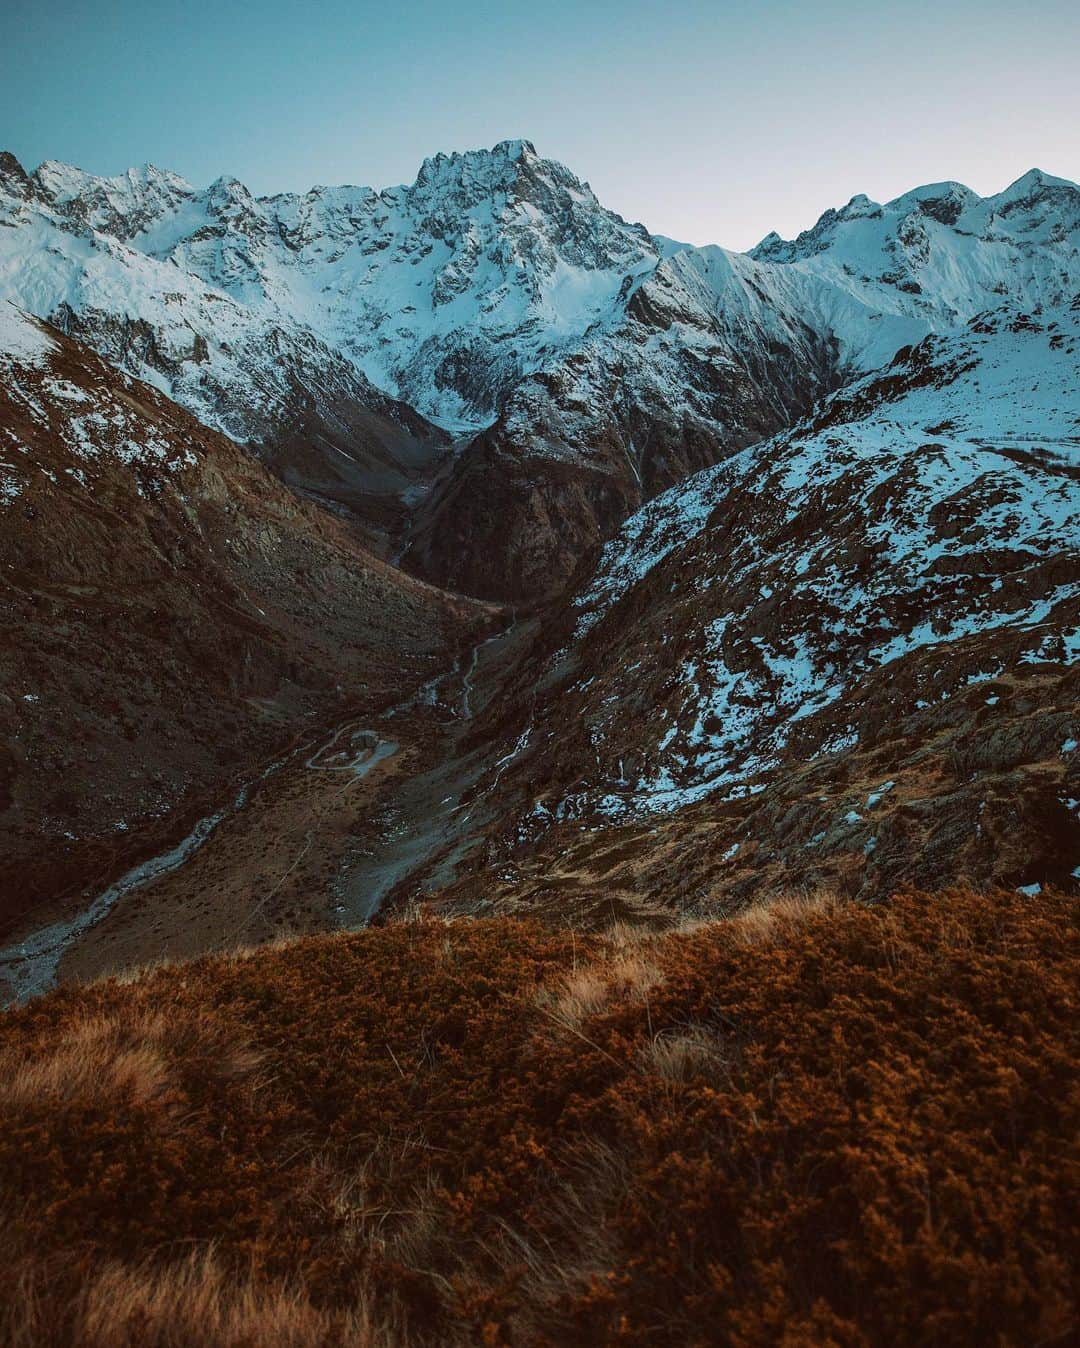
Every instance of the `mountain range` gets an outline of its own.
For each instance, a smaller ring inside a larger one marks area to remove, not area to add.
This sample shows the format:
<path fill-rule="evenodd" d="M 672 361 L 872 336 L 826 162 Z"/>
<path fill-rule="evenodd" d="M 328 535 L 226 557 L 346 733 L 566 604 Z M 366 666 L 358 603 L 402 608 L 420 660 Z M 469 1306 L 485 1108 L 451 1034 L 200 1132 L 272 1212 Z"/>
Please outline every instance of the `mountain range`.
<path fill-rule="evenodd" d="M 678 245 L 603 209 L 588 186 L 520 140 L 493 149 L 427 159 L 412 186 L 387 189 L 341 187 L 256 199 L 235 179 L 222 178 L 203 191 L 150 166 L 107 180 L 50 162 L 28 175 L 9 154 L 0 164 L 0 292 L 183 404 L 206 424 L 251 444 L 283 479 L 353 512 L 408 567 L 446 587 L 497 600 L 530 600 L 562 590 L 582 559 L 639 505 L 684 477 L 776 432 L 810 410 L 819 397 L 928 334 L 956 332 L 981 311 L 1007 304 L 1040 311 L 1067 305 L 1077 293 L 1080 198 L 1074 185 L 1035 171 L 986 200 L 954 182 L 917 189 L 882 207 L 859 196 L 790 243 L 771 235 L 748 254 Z"/>
<path fill-rule="evenodd" d="M 924 186 L 882 205 L 859 195 L 790 242 L 771 234 L 748 253 L 679 244 L 605 210 L 587 184 L 521 140 L 426 160 L 410 187 L 334 187 L 257 199 L 231 177 L 201 189 L 151 166 L 106 179 L 51 161 L 30 172 L 0 155 L 0 540 L 13 659 L 4 667 L 0 788 L 8 979 L 14 990 L 226 941 L 244 895 L 265 888 L 246 935 L 335 926 L 420 897 L 451 912 L 550 911 L 599 923 L 603 908 L 661 924 L 672 911 L 723 911 L 775 890 L 823 885 L 870 900 L 904 882 L 1073 886 L 1080 863 L 1077 658 L 1080 647 L 1080 188 L 1036 170 L 986 199 L 955 182 Z"/>

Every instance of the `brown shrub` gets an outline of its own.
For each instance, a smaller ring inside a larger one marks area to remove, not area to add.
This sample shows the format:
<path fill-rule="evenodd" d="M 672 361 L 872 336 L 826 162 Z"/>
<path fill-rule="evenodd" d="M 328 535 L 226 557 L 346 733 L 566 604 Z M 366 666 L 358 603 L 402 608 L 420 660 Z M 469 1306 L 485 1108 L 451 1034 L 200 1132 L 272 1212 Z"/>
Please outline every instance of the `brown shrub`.
<path fill-rule="evenodd" d="M 160 1267 L 135 1267 L 108 1261 L 90 1272 L 71 1303 L 58 1309 L 49 1286 L 24 1286 L 20 1305 L 21 1323 L 9 1324 L 11 1348 L 35 1348 L 58 1339 L 91 1348 L 189 1348 L 193 1345 L 212 1345 L 222 1348 L 320 1348 L 388 1348 L 403 1341 L 392 1324 L 375 1325 L 362 1305 L 346 1313 L 315 1309 L 300 1290 L 264 1285 L 224 1272 L 208 1250 Z"/>
<path fill-rule="evenodd" d="M 507 920 L 403 925 L 158 969 L 131 983 L 62 990 L 0 1020 L 0 1341 L 87 1344 L 468 1343 L 948 1346 L 1064 1343 L 1075 1325 L 1078 1129 L 1075 903 L 1064 896 L 906 894 L 875 910 L 835 901 L 773 905 L 768 913 L 646 940 L 584 938 Z"/>

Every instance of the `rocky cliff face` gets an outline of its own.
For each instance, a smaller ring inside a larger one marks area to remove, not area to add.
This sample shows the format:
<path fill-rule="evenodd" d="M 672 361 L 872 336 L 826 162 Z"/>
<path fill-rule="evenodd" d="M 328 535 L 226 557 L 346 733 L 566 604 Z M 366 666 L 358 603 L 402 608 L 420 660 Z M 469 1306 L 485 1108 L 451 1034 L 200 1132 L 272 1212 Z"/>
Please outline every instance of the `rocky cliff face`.
<path fill-rule="evenodd" d="M 412 185 L 386 189 L 343 187 L 258 199 L 232 178 L 201 190 L 151 167 L 106 180 L 51 162 L 28 175 L 8 156 L 0 173 L 0 292 L 80 335 L 117 364 L 158 384 L 209 424 L 252 441 L 285 478 L 352 509 L 379 537 L 390 533 L 409 564 L 443 584 L 509 600 L 556 592 L 627 514 L 662 489 L 791 423 L 840 382 L 889 361 L 898 347 L 960 328 L 979 311 L 1008 302 L 1032 311 L 1057 305 L 1080 284 L 1080 193 L 1073 185 L 1034 171 L 999 196 L 983 199 L 955 183 L 921 188 L 883 206 L 858 197 L 790 244 L 771 236 L 749 255 L 674 245 L 604 209 L 588 186 L 520 140 L 492 149 L 429 159 Z"/>

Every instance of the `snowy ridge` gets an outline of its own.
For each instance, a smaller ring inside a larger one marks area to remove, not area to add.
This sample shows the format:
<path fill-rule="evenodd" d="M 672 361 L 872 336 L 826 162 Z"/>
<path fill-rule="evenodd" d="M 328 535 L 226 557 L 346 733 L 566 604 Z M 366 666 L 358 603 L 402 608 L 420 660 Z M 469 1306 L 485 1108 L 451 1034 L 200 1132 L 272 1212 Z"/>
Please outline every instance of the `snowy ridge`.
<path fill-rule="evenodd" d="M 762 789 L 783 758 L 834 752 L 858 740 L 865 690 L 899 678 L 911 713 L 946 686 L 1040 660 L 1080 660 L 1080 313 L 1063 310 L 1037 320 L 1006 310 L 980 316 L 961 336 L 929 338 L 889 366 L 840 391 L 812 418 L 661 495 L 630 519 L 606 547 L 594 578 L 581 595 L 573 653 L 592 677 L 568 688 L 560 720 L 583 719 L 599 772 L 565 798 L 544 802 L 540 818 L 596 813 L 617 817 L 674 809 L 717 792 L 732 797 Z M 934 649 L 943 652 L 932 674 L 917 662 Z"/>
<path fill-rule="evenodd" d="M 664 255 L 652 271 L 627 275 L 615 311 L 591 327 L 575 350 L 555 351 L 503 395 L 498 420 L 459 461 L 460 470 L 445 489 L 446 509 L 436 502 L 418 552 L 423 571 L 443 584 L 504 600 L 564 586 L 585 549 L 611 535 L 612 521 L 689 475 L 775 433 L 807 413 L 820 397 L 932 333 L 961 332 L 968 320 L 987 308 L 1009 303 L 1033 312 L 1069 302 L 1080 290 L 1080 190 L 1041 182 L 988 200 L 955 228 L 918 212 L 928 251 L 920 263 L 924 286 L 890 260 L 864 276 L 849 259 L 769 261 L 716 248 L 659 248 Z M 510 519 L 495 575 L 471 543 L 499 517 Z M 985 235 L 975 241 L 965 228 L 982 220 Z M 484 485 L 498 473 L 500 500 Z M 579 475 L 567 486 L 568 469 Z"/>
<path fill-rule="evenodd" d="M 0 301 L 0 363 L 9 368 L 16 364 L 39 367 L 43 366 L 57 346 L 41 326 L 16 306 L 6 301 Z"/>
<path fill-rule="evenodd" d="M 644 502 L 691 474 L 789 426 L 826 394 L 931 334 L 959 333 L 976 314 L 1004 305 L 1037 316 L 1068 305 L 1080 290 L 1080 188 L 1036 171 L 985 200 L 955 183 L 919 188 L 883 206 L 858 197 L 789 244 L 772 236 L 748 254 L 678 245 L 608 212 L 570 171 L 516 139 L 486 150 L 428 158 L 412 184 L 380 190 L 345 185 L 257 199 L 233 177 L 200 189 L 152 166 L 104 179 L 50 161 L 28 176 L 9 155 L 0 157 L 0 294 L 88 342 L 109 360 L 167 392 L 210 426 L 255 444 L 284 477 L 353 508 L 370 491 L 386 493 L 396 556 L 440 586 L 511 602 L 561 590 L 587 551 Z M 452 433 L 459 440 L 448 472 L 434 473 Z"/>
<path fill-rule="evenodd" d="M 479 151 L 428 158 L 411 187 L 329 187 L 259 199 L 230 177 L 199 191 L 174 174 L 148 166 L 104 179 L 49 161 L 27 178 L 0 175 L 6 224 L 0 266 L 2 292 L 45 317 L 62 305 L 150 321 L 176 364 L 192 360 L 196 335 L 208 341 L 203 360 L 220 361 L 253 323 L 261 332 L 305 330 L 352 362 L 373 382 L 456 432 L 489 424 L 517 381 L 614 332 L 637 312 L 664 316 L 706 360 L 719 341 L 744 353 L 777 336 L 787 340 L 808 323 L 820 336 L 837 341 L 844 366 L 869 370 L 931 331 L 953 331 L 981 309 L 1006 301 L 1051 307 L 1080 284 L 1077 259 L 1080 194 L 1073 184 L 1034 171 L 997 196 L 984 199 L 955 183 L 919 188 L 883 206 L 858 197 L 789 244 L 771 236 L 748 255 L 677 245 L 604 210 L 587 185 L 519 139 Z M 189 406 L 197 396 L 198 372 L 157 372 Z"/>
<path fill-rule="evenodd" d="M 27 180 L 0 173 L 0 238 L 0 295 L 89 343 L 107 359 L 176 399 L 207 425 L 240 440 L 270 440 L 300 407 L 321 407 L 329 419 L 342 404 L 366 407 L 406 427 L 421 420 L 373 388 L 351 361 L 325 345 L 305 325 L 248 304 L 168 260 L 155 257 L 124 241 L 162 218 L 155 212 L 184 210 L 191 190 L 179 178 L 150 169 L 113 179 L 95 179 L 60 165 L 48 164 Z"/>
<path fill-rule="evenodd" d="M 348 357 L 370 378 L 455 430 L 492 420 L 497 395 L 509 382 L 610 312 L 627 275 L 654 268 L 659 256 L 646 231 L 602 209 L 590 190 L 559 165 L 540 160 L 529 143 L 516 140 L 483 152 L 429 158 L 411 188 L 314 188 L 306 194 L 255 199 L 236 179 L 222 178 L 201 192 L 177 176 L 150 167 L 103 179 L 51 162 L 34 172 L 11 222 L 35 234 L 48 227 L 75 234 L 84 246 L 42 268 L 40 236 L 10 247 L 4 289 L 40 312 L 65 303 L 108 310 L 77 273 L 88 252 L 103 253 L 118 276 L 114 308 L 128 295 L 131 317 L 153 317 L 161 325 L 235 340 L 238 307 L 284 329 L 297 323 Z M 152 303 L 185 307 L 182 322 L 153 311 Z M 139 254 L 138 282 L 130 253 Z"/>

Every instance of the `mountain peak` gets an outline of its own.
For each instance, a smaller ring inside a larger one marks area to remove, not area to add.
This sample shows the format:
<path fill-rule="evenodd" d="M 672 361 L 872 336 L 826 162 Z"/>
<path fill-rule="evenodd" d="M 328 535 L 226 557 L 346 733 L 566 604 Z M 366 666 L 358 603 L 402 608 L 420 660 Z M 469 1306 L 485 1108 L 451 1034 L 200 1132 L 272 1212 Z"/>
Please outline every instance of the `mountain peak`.
<path fill-rule="evenodd" d="M 480 182 L 515 178 L 524 166 L 542 163 L 530 141 L 521 139 L 499 141 L 493 148 L 446 153 L 441 151 L 425 159 L 415 180 L 414 189 L 445 186 L 452 183 L 470 181 Z"/>
<path fill-rule="evenodd" d="M 0 151 L 0 187 L 12 192 L 20 196 L 26 196 L 30 186 L 30 180 L 25 170 L 15 155 L 8 151 Z"/>
<path fill-rule="evenodd" d="M 251 200 L 251 194 L 245 185 L 236 178 L 230 175 L 220 175 L 207 189 L 208 196 L 212 199 Z"/>
<path fill-rule="evenodd" d="M 492 154 L 501 154 L 513 161 L 538 157 L 535 147 L 531 141 L 524 139 L 507 139 L 497 143 L 493 150 Z"/>
<path fill-rule="evenodd" d="M 888 229 L 896 229 L 900 220 L 913 214 L 928 216 L 947 226 L 955 226 L 965 213 L 975 208 L 985 207 L 976 218 L 975 228 L 984 227 L 987 208 L 991 212 L 1032 202 L 1049 190 L 1080 193 L 1076 183 L 1032 169 L 999 194 L 984 199 L 961 182 L 947 181 L 927 184 L 911 189 L 881 206 L 863 194 L 854 195 L 845 206 L 825 211 L 811 228 L 789 241 L 772 232 L 750 251 L 750 256 L 758 261 L 785 262 L 808 257 L 835 246 L 838 238 L 837 226 L 860 220 L 885 220 Z"/>
<path fill-rule="evenodd" d="M 1037 168 L 1031 168 L 991 200 L 996 202 L 1009 203 L 1031 200 L 1047 189 L 1068 189 L 1079 191 L 1077 184 L 1069 180 L 1051 175 Z"/>

